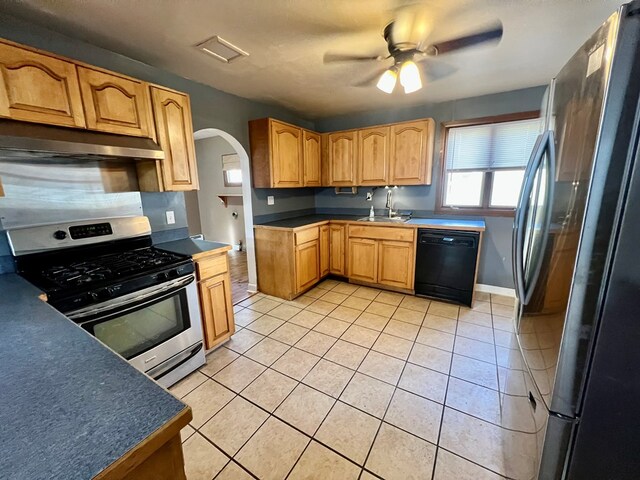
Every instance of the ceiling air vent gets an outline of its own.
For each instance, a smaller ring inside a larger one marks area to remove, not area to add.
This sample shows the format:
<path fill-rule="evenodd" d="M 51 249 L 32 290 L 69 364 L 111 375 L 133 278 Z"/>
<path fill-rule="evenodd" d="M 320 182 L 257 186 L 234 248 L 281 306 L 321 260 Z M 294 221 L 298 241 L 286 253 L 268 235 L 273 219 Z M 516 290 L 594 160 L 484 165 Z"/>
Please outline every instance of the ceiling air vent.
<path fill-rule="evenodd" d="M 202 42 L 195 46 L 196 48 L 224 63 L 230 63 L 235 60 L 249 55 L 249 54 L 231 43 L 218 36 L 213 36 L 213 37 Z"/>

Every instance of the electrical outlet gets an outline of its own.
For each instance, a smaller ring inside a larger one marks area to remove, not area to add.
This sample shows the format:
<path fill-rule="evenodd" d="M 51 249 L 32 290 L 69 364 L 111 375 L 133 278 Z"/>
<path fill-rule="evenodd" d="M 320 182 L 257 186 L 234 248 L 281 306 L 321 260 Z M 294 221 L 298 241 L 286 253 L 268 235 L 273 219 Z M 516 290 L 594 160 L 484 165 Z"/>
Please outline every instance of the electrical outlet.
<path fill-rule="evenodd" d="M 373 193 L 374 192 L 366 192 L 366 200 L 368 201 L 372 201 Z"/>
<path fill-rule="evenodd" d="M 166 220 L 167 224 L 175 224 L 175 215 L 174 211 L 166 211 Z"/>
<path fill-rule="evenodd" d="M 274 196 L 267 196 L 267 205 L 274 205 L 275 201 L 274 200 Z"/>

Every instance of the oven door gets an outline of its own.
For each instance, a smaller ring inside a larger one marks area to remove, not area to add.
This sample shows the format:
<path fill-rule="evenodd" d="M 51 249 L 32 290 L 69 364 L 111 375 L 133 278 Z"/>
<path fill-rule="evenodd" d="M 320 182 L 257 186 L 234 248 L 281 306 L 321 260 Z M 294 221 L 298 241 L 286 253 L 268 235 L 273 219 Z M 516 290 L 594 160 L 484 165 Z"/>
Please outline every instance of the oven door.
<path fill-rule="evenodd" d="M 202 349 L 202 331 L 196 284 L 194 275 L 189 275 L 171 281 L 65 314 L 106 345 L 129 361 L 133 366 L 157 379 L 183 364 Z"/>

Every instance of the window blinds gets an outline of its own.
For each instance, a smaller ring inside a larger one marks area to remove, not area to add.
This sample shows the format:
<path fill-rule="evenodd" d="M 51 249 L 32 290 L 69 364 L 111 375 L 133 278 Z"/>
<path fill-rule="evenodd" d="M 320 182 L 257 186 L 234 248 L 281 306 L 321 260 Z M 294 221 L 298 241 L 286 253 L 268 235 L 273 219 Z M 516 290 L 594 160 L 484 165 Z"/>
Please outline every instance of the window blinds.
<path fill-rule="evenodd" d="M 446 170 L 490 170 L 512 168 L 524 168 L 528 161 L 537 137 L 540 132 L 541 119 L 531 119 L 518 121 L 461 127 L 453 127 L 448 130 L 446 156 Z"/>
<path fill-rule="evenodd" d="M 222 155 L 222 165 L 223 171 L 236 170 L 241 169 L 240 160 L 238 154 L 228 154 L 226 155 Z"/>

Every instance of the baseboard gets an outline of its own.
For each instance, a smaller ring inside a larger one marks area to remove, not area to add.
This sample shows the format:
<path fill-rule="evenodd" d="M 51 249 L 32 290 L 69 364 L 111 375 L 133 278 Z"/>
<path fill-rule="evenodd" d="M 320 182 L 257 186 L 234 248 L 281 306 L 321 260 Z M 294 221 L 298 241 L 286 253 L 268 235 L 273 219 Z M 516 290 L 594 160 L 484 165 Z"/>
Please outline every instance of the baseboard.
<path fill-rule="evenodd" d="M 515 298 L 515 291 L 514 289 L 496 286 L 483 284 L 476 284 L 475 290 L 479 292 L 501 295 Z"/>
<path fill-rule="evenodd" d="M 248 283 L 247 290 L 249 292 L 254 293 L 258 293 L 257 284 Z"/>

